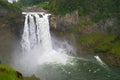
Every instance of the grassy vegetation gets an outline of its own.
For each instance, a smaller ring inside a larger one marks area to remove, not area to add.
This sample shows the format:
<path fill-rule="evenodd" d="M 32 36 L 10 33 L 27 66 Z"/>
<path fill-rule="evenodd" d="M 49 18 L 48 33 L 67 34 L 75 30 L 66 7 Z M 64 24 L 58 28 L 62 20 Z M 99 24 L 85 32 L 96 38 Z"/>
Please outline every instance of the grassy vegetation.
<path fill-rule="evenodd" d="M 22 80 L 22 79 L 17 77 L 16 71 L 8 66 L 0 64 L 0 80 Z"/>

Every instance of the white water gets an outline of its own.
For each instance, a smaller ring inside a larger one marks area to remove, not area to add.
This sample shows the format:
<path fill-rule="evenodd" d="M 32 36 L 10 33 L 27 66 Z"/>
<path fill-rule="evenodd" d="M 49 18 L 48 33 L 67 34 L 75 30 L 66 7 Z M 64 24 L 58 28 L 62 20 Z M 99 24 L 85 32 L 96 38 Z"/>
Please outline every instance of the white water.
<path fill-rule="evenodd" d="M 21 43 L 22 50 L 25 50 L 23 51 L 28 50 L 29 52 L 30 48 L 30 43 L 29 38 L 29 34 L 28 21 L 28 17 L 30 16 L 26 15 L 24 28 L 23 32 L 24 34 L 23 33 L 21 42 L 22 44 Z"/>
<path fill-rule="evenodd" d="M 24 29 L 23 36 L 22 34 L 22 39 L 21 43 L 22 49 L 25 53 L 27 51 L 31 51 L 30 49 L 36 48 L 34 47 L 36 46 L 40 46 L 45 50 L 43 51 L 51 52 L 53 50 L 52 47 L 51 37 L 49 29 L 49 23 L 48 18 L 49 14 L 45 14 L 41 13 L 42 14 L 39 14 L 43 16 L 41 17 L 36 13 L 29 13 L 27 14 L 26 15 Z"/>
<path fill-rule="evenodd" d="M 9 3 L 17 2 L 19 0 L 8 0 Z"/>
<path fill-rule="evenodd" d="M 108 73 L 106 73 L 110 70 L 104 68 L 106 68 L 106 67 L 96 64 L 99 62 L 101 64 L 103 64 L 102 60 L 97 56 L 95 56 L 98 62 L 97 63 L 95 61 L 94 64 L 91 60 L 83 59 L 85 58 L 70 57 L 66 54 L 71 52 L 74 49 L 65 41 L 61 41 L 55 37 L 51 37 L 50 31 L 49 28 L 49 19 L 48 21 L 49 14 L 39 13 L 24 13 L 25 15 L 25 20 L 23 32 L 21 42 L 21 47 L 22 51 L 20 53 L 19 51 L 13 55 L 13 60 L 11 64 L 13 68 L 14 68 L 18 71 L 19 71 L 25 76 L 32 76 L 33 74 L 38 77 L 42 80 L 70 80 L 68 79 L 75 80 L 105 80 L 103 79 L 110 80 L 115 80 L 117 79 L 112 79 L 114 75 L 112 76 Z M 42 17 L 39 16 L 42 15 Z M 73 58 L 72 59 L 72 60 L 69 59 Z M 98 75 L 99 73 L 99 77 Z"/>
<path fill-rule="evenodd" d="M 49 15 L 51 14 L 38 13 L 34 13 L 28 12 L 30 13 L 24 13 L 25 15 L 25 19 L 24 28 L 21 41 L 21 46 L 22 52 L 18 54 L 18 53 L 13 55 L 14 57 L 14 63 L 12 63 L 13 67 L 20 71 L 21 72 L 25 75 L 32 75 L 36 73 L 37 71 L 37 67 L 44 64 L 51 63 L 66 64 L 69 56 L 66 54 L 71 51 L 69 50 L 68 52 L 68 46 L 70 49 L 70 46 L 65 42 L 61 42 L 57 40 L 58 41 L 54 43 L 53 41 L 56 38 L 52 39 L 50 32 L 49 21 Z M 67 47 L 65 48 L 59 46 L 63 44 L 67 46 Z M 59 44 L 61 44 L 59 45 L 57 45 L 57 42 Z M 72 47 L 71 50 L 73 50 Z"/>
<path fill-rule="evenodd" d="M 63 60 L 65 60 L 64 62 L 65 64 L 66 59 L 63 59 L 65 56 L 65 54 L 63 55 L 64 50 L 63 49 L 59 49 L 62 51 L 57 51 L 53 49 L 52 44 L 51 37 L 49 29 L 49 22 L 48 18 L 49 14 L 45 14 L 41 13 L 39 14 L 43 17 L 38 16 L 40 15 L 36 13 L 27 13 L 26 16 L 25 21 L 24 32 L 23 32 L 21 44 L 23 52 L 24 52 L 24 55 L 28 54 L 27 55 L 27 57 L 30 53 L 31 53 L 31 54 L 35 56 L 38 56 L 39 54 L 40 59 L 37 59 L 40 61 L 38 62 L 39 64 L 47 62 L 52 62 L 50 61 L 55 62 L 59 60 L 55 60 L 58 59 L 59 59 L 60 64 L 61 63 L 63 63 Z M 36 52 L 33 54 L 30 52 L 35 52 L 33 51 L 39 51 L 38 53 Z M 40 49 L 40 52 L 39 50 L 36 49 Z"/>

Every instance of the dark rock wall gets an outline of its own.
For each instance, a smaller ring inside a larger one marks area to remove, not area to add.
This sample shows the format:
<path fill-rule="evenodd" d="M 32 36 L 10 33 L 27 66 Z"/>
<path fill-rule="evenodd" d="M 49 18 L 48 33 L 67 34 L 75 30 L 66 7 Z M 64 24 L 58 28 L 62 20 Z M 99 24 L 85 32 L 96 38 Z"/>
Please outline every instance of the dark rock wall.
<path fill-rule="evenodd" d="M 17 43 L 17 45 L 19 41 L 18 41 L 22 32 L 22 27 L 23 29 L 22 25 L 23 25 L 21 12 L 17 11 L 19 12 L 12 10 L 4 9 L 0 8 L 0 60 L 2 60 L 2 62 L 9 62 L 9 61 L 11 57 L 11 53 L 13 53 L 14 47 L 13 49 L 13 45 Z"/>

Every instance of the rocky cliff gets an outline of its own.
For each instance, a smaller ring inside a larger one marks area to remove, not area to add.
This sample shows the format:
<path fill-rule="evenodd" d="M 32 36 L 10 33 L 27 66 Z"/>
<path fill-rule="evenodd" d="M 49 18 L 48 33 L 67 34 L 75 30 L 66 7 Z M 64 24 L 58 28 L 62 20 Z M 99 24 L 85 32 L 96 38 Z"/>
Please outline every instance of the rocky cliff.
<path fill-rule="evenodd" d="M 51 15 L 50 17 L 50 21 L 51 29 L 54 29 L 60 31 L 64 31 L 72 27 L 75 27 L 79 22 L 79 18 L 78 11 L 74 11 L 73 13 L 69 13 L 63 16 L 59 15 Z"/>
<path fill-rule="evenodd" d="M 13 48 L 12 44 L 13 46 L 13 42 L 15 42 L 19 39 L 17 38 L 21 38 L 20 37 L 22 26 L 22 16 L 20 11 L 15 10 L 11 8 L 9 8 L 1 7 L 0 10 L 0 52 L 1 50 L 0 55 L 0 60 L 4 60 L 5 58 L 5 60 L 9 58 L 10 58 L 11 53 L 12 53 Z"/>
<path fill-rule="evenodd" d="M 78 11 L 74 11 L 73 13 L 69 13 L 63 16 L 59 15 L 51 15 L 50 17 L 50 21 L 51 31 L 56 34 L 55 35 L 59 36 L 63 39 L 66 40 L 75 47 L 76 47 L 77 51 L 77 53 L 79 56 L 83 56 L 88 58 L 88 57 L 96 55 L 99 55 L 104 61 L 108 63 L 116 66 L 120 66 L 120 59 L 118 55 L 120 54 L 118 53 L 114 53 L 112 52 L 114 43 L 115 42 L 119 40 L 118 37 L 120 36 L 118 35 L 120 30 L 119 29 L 119 25 L 116 18 L 110 18 L 103 20 L 97 21 L 99 22 L 94 22 L 91 17 L 92 16 L 80 16 L 78 15 Z"/>

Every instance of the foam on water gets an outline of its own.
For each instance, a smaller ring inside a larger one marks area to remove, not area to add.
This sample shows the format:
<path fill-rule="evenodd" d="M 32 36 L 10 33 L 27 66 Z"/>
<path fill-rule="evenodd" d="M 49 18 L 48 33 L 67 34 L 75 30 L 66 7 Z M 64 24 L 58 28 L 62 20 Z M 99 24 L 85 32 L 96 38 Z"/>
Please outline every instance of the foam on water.
<path fill-rule="evenodd" d="M 11 65 L 14 68 L 18 71 L 19 71 L 25 76 L 30 76 L 34 75 L 42 80 L 83 80 L 116 80 L 120 79 L 118 75 L 112 71 L 108 69 L 105 68 L 107 68 L 99 57 L 100 56 L 95 56 L 95 57 L 97 61 L 90 60 L 82 58 L 76 57 L 72 57 L 67 55 L 67 53 L 71 53 L 74 49 L 65 41 L 61 41 L 55 38 L 56 37 L 51 37 L 50 31 L 49 28 L 49 22 L 48 18 L 50 14 L 46 14 L 42 12 L 43 13 L 37 12 L 38 13 L 30 12 L 26 12 L 22 13 L 25 14 L 25 22 L 22 36 L 21 43 L 21 51 L 18 51 L 13 54 L 13 59 Z"/>
<path fill-rule="evenodd" d="M 54 42 L 52 42 L 52 38 L 50 33 L 49 20 L 49 15 L 51 14 L 46 14 L 42 12 L 37 13 L 31 12 L 25 12 L 22 14 L 25 14 L 25 22 L 22 36 L 21 43 L 21 48 L 22 52 L 18 55 L 18 54 L 15 55 L 14 53 L 14 63 L 12 64 L 14 68 L 15 67 L 18 71 L 19 70 L 25 74 L 29 75 L 29 74 L 31 75 L 35 73 L 37 65 L 41 65 L 49 63 L 56 63 L 65 65 L 67 62 L 69 56 L 67 54 L 67 48 L 65 49 L 61 47 L 58 46 L 55 48 L 52 47 L 56 45 L 53 45 Z M 66 45 L 68 46 L 67 42 Z M 26 69 L 28 70 L 25 70 Z"/>

